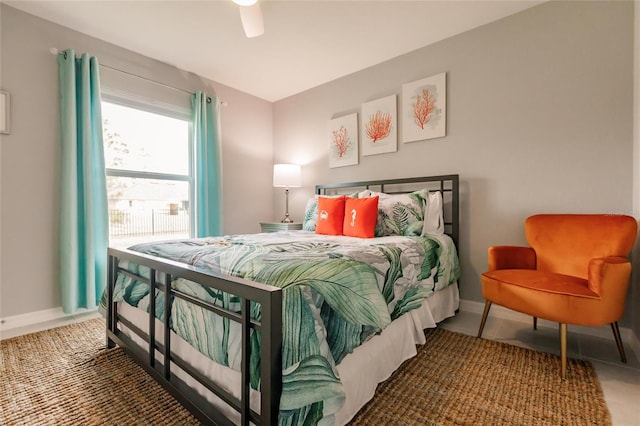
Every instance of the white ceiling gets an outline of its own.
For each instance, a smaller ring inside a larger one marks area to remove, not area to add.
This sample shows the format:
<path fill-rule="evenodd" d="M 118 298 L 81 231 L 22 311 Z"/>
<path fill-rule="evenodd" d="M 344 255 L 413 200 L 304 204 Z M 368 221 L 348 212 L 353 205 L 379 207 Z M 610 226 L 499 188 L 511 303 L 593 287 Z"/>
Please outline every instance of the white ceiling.
<path fill-rule="evenodd" d="M 534 6 L 543 1 L 514 0 L 426 1 L 316 1 L 300 0 L 278 1 L 261 0 L 265 30 L 264 35 L 254 38 L 245 38 L 237 6 L 230 0 L 188 1 L 120 1 L 112 0 L 84 1 L 38 1 L 4 0 L 7 5 L 158 60 L 267 100 L 276 101 L 446 38 Z"/>

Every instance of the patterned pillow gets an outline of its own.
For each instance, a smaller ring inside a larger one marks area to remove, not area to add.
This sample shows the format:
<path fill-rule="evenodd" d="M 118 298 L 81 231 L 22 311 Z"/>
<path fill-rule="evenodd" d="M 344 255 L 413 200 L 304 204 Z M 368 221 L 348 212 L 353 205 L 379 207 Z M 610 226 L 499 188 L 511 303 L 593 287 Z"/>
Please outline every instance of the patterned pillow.
<path fill-rule="evenodd" d="M 316 227 L 317 220 L 317 216 L 318 208 L 317 210 L 318 201 L 316 197 L 311 197 L 307 202 L 305 209 L 302 227 L 303 230 L 308 231 L 315 231 Z"/>
<path fill-rule="evenodd" d="M 318 214 L 318 196 L 316 195 L 308 200 L 306 205 L 303 219 L 302 224 L 302 229 L 306 231 L 315 231 L 317 222 Z M 358 193 L 347 194 L 346 196 L 353 198 L 358 198 Z M 325 196 L 322 197 L 339 197 L 329 195 Z"/>
<path fill-rule="evenodd" d="M 420 236 L 423 230 L 425 205 L 429 195 L 428 189 L 424 189 L 410 193 L 389 195 L 391 194 L 371 192 L 371 196 L 379 195 L 378 210 L 378 215 L 375 236 L 401 235 L 408 236 L 415 235 Z"/>

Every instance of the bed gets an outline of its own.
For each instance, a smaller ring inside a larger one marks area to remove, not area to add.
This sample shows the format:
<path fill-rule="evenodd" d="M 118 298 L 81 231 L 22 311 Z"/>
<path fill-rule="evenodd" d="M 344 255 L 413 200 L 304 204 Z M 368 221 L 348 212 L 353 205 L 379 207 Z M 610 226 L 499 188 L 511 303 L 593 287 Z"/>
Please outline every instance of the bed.
<path fill-rule="evenodd" d="M 416 344 L 424 343 L 423 330 L 454 314 L 458 307 L 457 281 L 460 272 L 457 254 L 459 195 L 458 175 L 385 180 L 316 186 L 316 195 L 330 197 L 345 193 L 355 198 L 381 197 L 378 225 L 395 215 L 401 218 L 375 231 L 381 235 L 373 239 L 320 235 L 310 230 L 151 243 L 125 250 L 109 249 L 109 277 L 105 297 L 108 347 L 120 346 L 204 424 L 346 424 L 373 395 L 378 383 L 388 378 L 404 361 L 416 354 Z M 412 212 L 382 209 L 401 198 L 432 200 L 431 195 L 439 195 L 440 232 L 421 234 L 415 224 L 419 218 L 426 224 L 431 215 L 425 207 L 422 217 L 410 218 Z M 305 226 L 314 220 L 310 199 L 305 214 Z"/>

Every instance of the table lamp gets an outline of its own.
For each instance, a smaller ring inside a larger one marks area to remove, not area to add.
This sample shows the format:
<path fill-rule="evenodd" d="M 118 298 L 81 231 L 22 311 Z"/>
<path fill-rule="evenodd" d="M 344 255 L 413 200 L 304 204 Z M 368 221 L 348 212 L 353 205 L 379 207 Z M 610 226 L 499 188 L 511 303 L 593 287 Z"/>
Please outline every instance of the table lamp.
<path fill-rule="evenodd" d="M 293 164 L 274 164 L 273 181 L 273 187 L 285 187 L 285 196 L 286 200 L 285 211 L 285 217 L 280 221 L 283 223 L 291 223 L 294 221 L 289 217 L 288 206 L 288 196 L 290 187 L 301 187 L 301 166 Z"/>

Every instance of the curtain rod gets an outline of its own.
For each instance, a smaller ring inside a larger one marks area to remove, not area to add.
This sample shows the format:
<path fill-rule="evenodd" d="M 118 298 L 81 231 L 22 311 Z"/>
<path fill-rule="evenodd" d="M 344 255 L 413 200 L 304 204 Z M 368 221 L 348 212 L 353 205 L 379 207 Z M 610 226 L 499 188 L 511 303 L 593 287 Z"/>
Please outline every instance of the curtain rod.
<path fill-rule="evenodd" d="M 144 80 L 175 90 L 191 95 L 193 92 L 164 83 L 128 72 L 102 63 L 99 63 L 100 66 L 128 75 Z M 61 54 L 65 55 L 66 60 L 66 52 L 61 51 L 57 48 L 53 47 L 49 49 L 51 54 L 56 55 Z M 221 106 L 227 106 L 227 101 L 220 101 Z M 208 101 L 210 98 L 208 96 Z"/>

